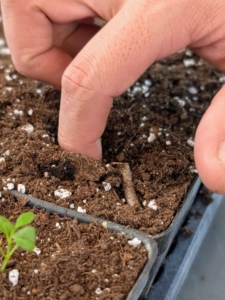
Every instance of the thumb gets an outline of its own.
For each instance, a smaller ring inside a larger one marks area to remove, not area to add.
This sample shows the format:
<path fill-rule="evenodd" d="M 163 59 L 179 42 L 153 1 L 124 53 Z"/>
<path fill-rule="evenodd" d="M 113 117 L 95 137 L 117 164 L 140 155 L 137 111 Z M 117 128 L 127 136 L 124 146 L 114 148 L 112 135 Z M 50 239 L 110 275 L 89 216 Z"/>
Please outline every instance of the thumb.
<path fill-rule="evenodd" d="M 194 151 L 196 164 L 200 177 L 207 188 L 214 192 L 223 194 L 225 191 L 225 85 L 216 95 L 213 100 L 210 106 L 205 113 L 199 125 L 196 133 L 195 142 L 195 147 Z"/>

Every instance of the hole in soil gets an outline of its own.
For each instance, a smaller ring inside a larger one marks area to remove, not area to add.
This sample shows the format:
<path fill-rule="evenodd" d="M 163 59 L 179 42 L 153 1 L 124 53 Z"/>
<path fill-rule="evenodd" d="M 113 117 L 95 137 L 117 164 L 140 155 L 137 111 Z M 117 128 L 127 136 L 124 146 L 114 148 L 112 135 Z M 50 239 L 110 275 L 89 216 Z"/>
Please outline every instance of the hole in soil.
<path fill-rule="evenodd" d="M 75 167 L 68 158 L 64 162 L 54 161 L 49 162 L 49 164 L 45 165 L 39 165 L 39 171 L 43 172 L 42 173 L 42 174 L 46 172 L 51 176 L 57 177 L 58 178 L 62 180 L 67 180 L 72 181 L 74 180 L 75 168 Z"/>

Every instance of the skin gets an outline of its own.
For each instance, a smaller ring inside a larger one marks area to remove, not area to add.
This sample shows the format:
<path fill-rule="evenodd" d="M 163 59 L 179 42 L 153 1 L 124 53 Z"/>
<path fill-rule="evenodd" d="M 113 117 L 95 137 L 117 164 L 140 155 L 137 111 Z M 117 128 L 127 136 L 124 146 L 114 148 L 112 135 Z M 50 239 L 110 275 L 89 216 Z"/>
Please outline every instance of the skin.
<path fill-rule="evenodd" d="M 61 89 L 61 100 L 58 137 L 61 147 L 67 150 L 81 153 L 87 156 L 102 159 L 100 138 L 104 130 L 113 99 L 122 93 L 137 80 L 142 73 L 155 61 L 188 47 L 205 59 L 215 67 L 225 71 L 225 1 L 221 0 L 84 0 L 1 0 L 4 28 L 8 44 L 10 48 L 14 65 L 21 74 L 49 83 Z M 205 185 L 211 190 L 220 193 L 225 193 L 225 123 L 224 119 L 225 103 L 225 88 L 222 88 L 214 98 L 211 105 L 204 115 L 196 133 L 194 154 L 197 168 L 200 176 Z M 108 23 L 101 30 L 93 24 L 93 17 L 100 17 Z"/>

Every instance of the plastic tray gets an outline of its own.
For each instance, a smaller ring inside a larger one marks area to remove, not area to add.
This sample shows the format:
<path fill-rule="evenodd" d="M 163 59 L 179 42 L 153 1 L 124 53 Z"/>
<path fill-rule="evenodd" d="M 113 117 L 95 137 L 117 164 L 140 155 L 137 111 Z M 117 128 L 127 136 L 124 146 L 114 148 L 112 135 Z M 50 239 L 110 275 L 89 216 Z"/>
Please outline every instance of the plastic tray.
<path fill-rule="evenodd" d="M 106 228 L 111 231 L 119 233 L 127 237 L 132 239 L 136 237 L 140 240 L 145 247 L 148 253 L 148 260 L 143 269 L 136 282 L 125 300 L 138 300 L 143 291 L 146 285 L 151 286 L 152 282 L 149 276 L 152 273 L 151 270 L 157 258 L 158 249 L 155 241 L 146 234 L 140 231 L 128 228 L 119 224 L 115 223 L 91 216 L 87 214 L 83 214 L 70 209 L 65 208 L 33 197 L 29 195 L 22 194 L 12 190 L 12 192 L 16 198 L 20 197 L 24 197 L 29 200 L 28 205 L 36 207 L 40 209 L 44 209 L 49 212 L 56 213 L 61 216 L 65 216 L 78 219 L 79 222 L 88 223 L 95 221 L 99 222 Z"/>
<path fill-rule="evenodd" d="M 159 234 L 150 236 L 138 230 L 132 229 L 116 223 L 92 216 L 87 214 L 83 214 L 73 210 L 45 201 L 38 199 L 37 198 L 14 191 L 11 192 L 17 197 L 25 197 L 29 200 L 28 205 L 35 206 L 39 208 L 42 208 L 50 212 L 55 212 L 62 216 L 67 216 L 71 218 L 76 218 L 80 222 L 90 223 L 92 221 L 96 221 L 100 223 L 105 227 L 112 231 L 120 233 L 130 238 L 136 237 L 142 241 L 148 252 L 148 261 L 137 281 L 128 296 L 126 300 L 145 299 L 151 287 L 157 273 L 170 247 L 175 236 L 180 228 L 192 205 L 201 184 L 199 177 L 197 177 L 190 188 L 184 200 L 180 209 L 177 213 L 168 229 Z"/>
<path fill-rule="evenodd" d="M 197 177 L 190 188 L 184 200 L 180 209 L 175 216 L 170 226 L 163 232 L 159 234 L 150 236 L 157 242 L 158 246 L 158 255 L 160 255 L 167 251 L 172 242 L 174 238 L 181 226 L 191 207 L 199 189 L 201 182 L 200 178 L 198 177 Z"/>
<path fill-rule="evenodd" d="M 182 225 L 189 212 L 199 190 L 201 183 L 200 177 L 197 177 L 190 188 L 183 202 L 182 206 L 176 215 L 173 221 L 167 230 L 159 234 L 150 236 L 157 242 L 158 248 L 158 256 L 153 266 L 150 271 L 149 277 L 149 281 L 143 291 L 139 299 L 146 299 L 147 296 L 158 271 L 163 262 L 172 243 L 175 237 Z"/>

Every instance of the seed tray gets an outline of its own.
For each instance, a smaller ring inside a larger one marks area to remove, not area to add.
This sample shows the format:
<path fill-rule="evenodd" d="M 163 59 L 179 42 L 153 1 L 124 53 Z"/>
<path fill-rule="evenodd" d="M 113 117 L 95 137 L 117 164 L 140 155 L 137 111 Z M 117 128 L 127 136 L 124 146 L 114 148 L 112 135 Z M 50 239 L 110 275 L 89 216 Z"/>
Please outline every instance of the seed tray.
<path fill-rule="evenodd" d="M 12 190 L 12 192 L 16 198 L 23 197 L 27 198 L 29 200 L 27 204 L 31 206 L 34 206 L 40 209 L 43 209 L 51 213 L 56 213 L 61 216 L 66 216 L 70 218 L 76 218 L 79 222 L 88 223 L 95 221 L 99 222 L 104 227 L 111 231 L 116 232 L 130 239 L 137 238 L 140 240 L 145 247 L 148 253 L 148 260 L 143 269 L 136 282 L 125 300 L 137 300 L 140 296 L 144 289 L 147 284 L 151 286 L 152 282 L 149 276 L 152 267 L 156 261 L 158 249 L 157 248 L 156 242 L 145 233 L 140 231 L 129 228 L 119 224 L 104 220 L 87 214 L 83 214 L 70 209 L 65 208 L 61 206 L 56 205 L 52 203 L 35 198 L 29 195 L 22 194 Z"/>

